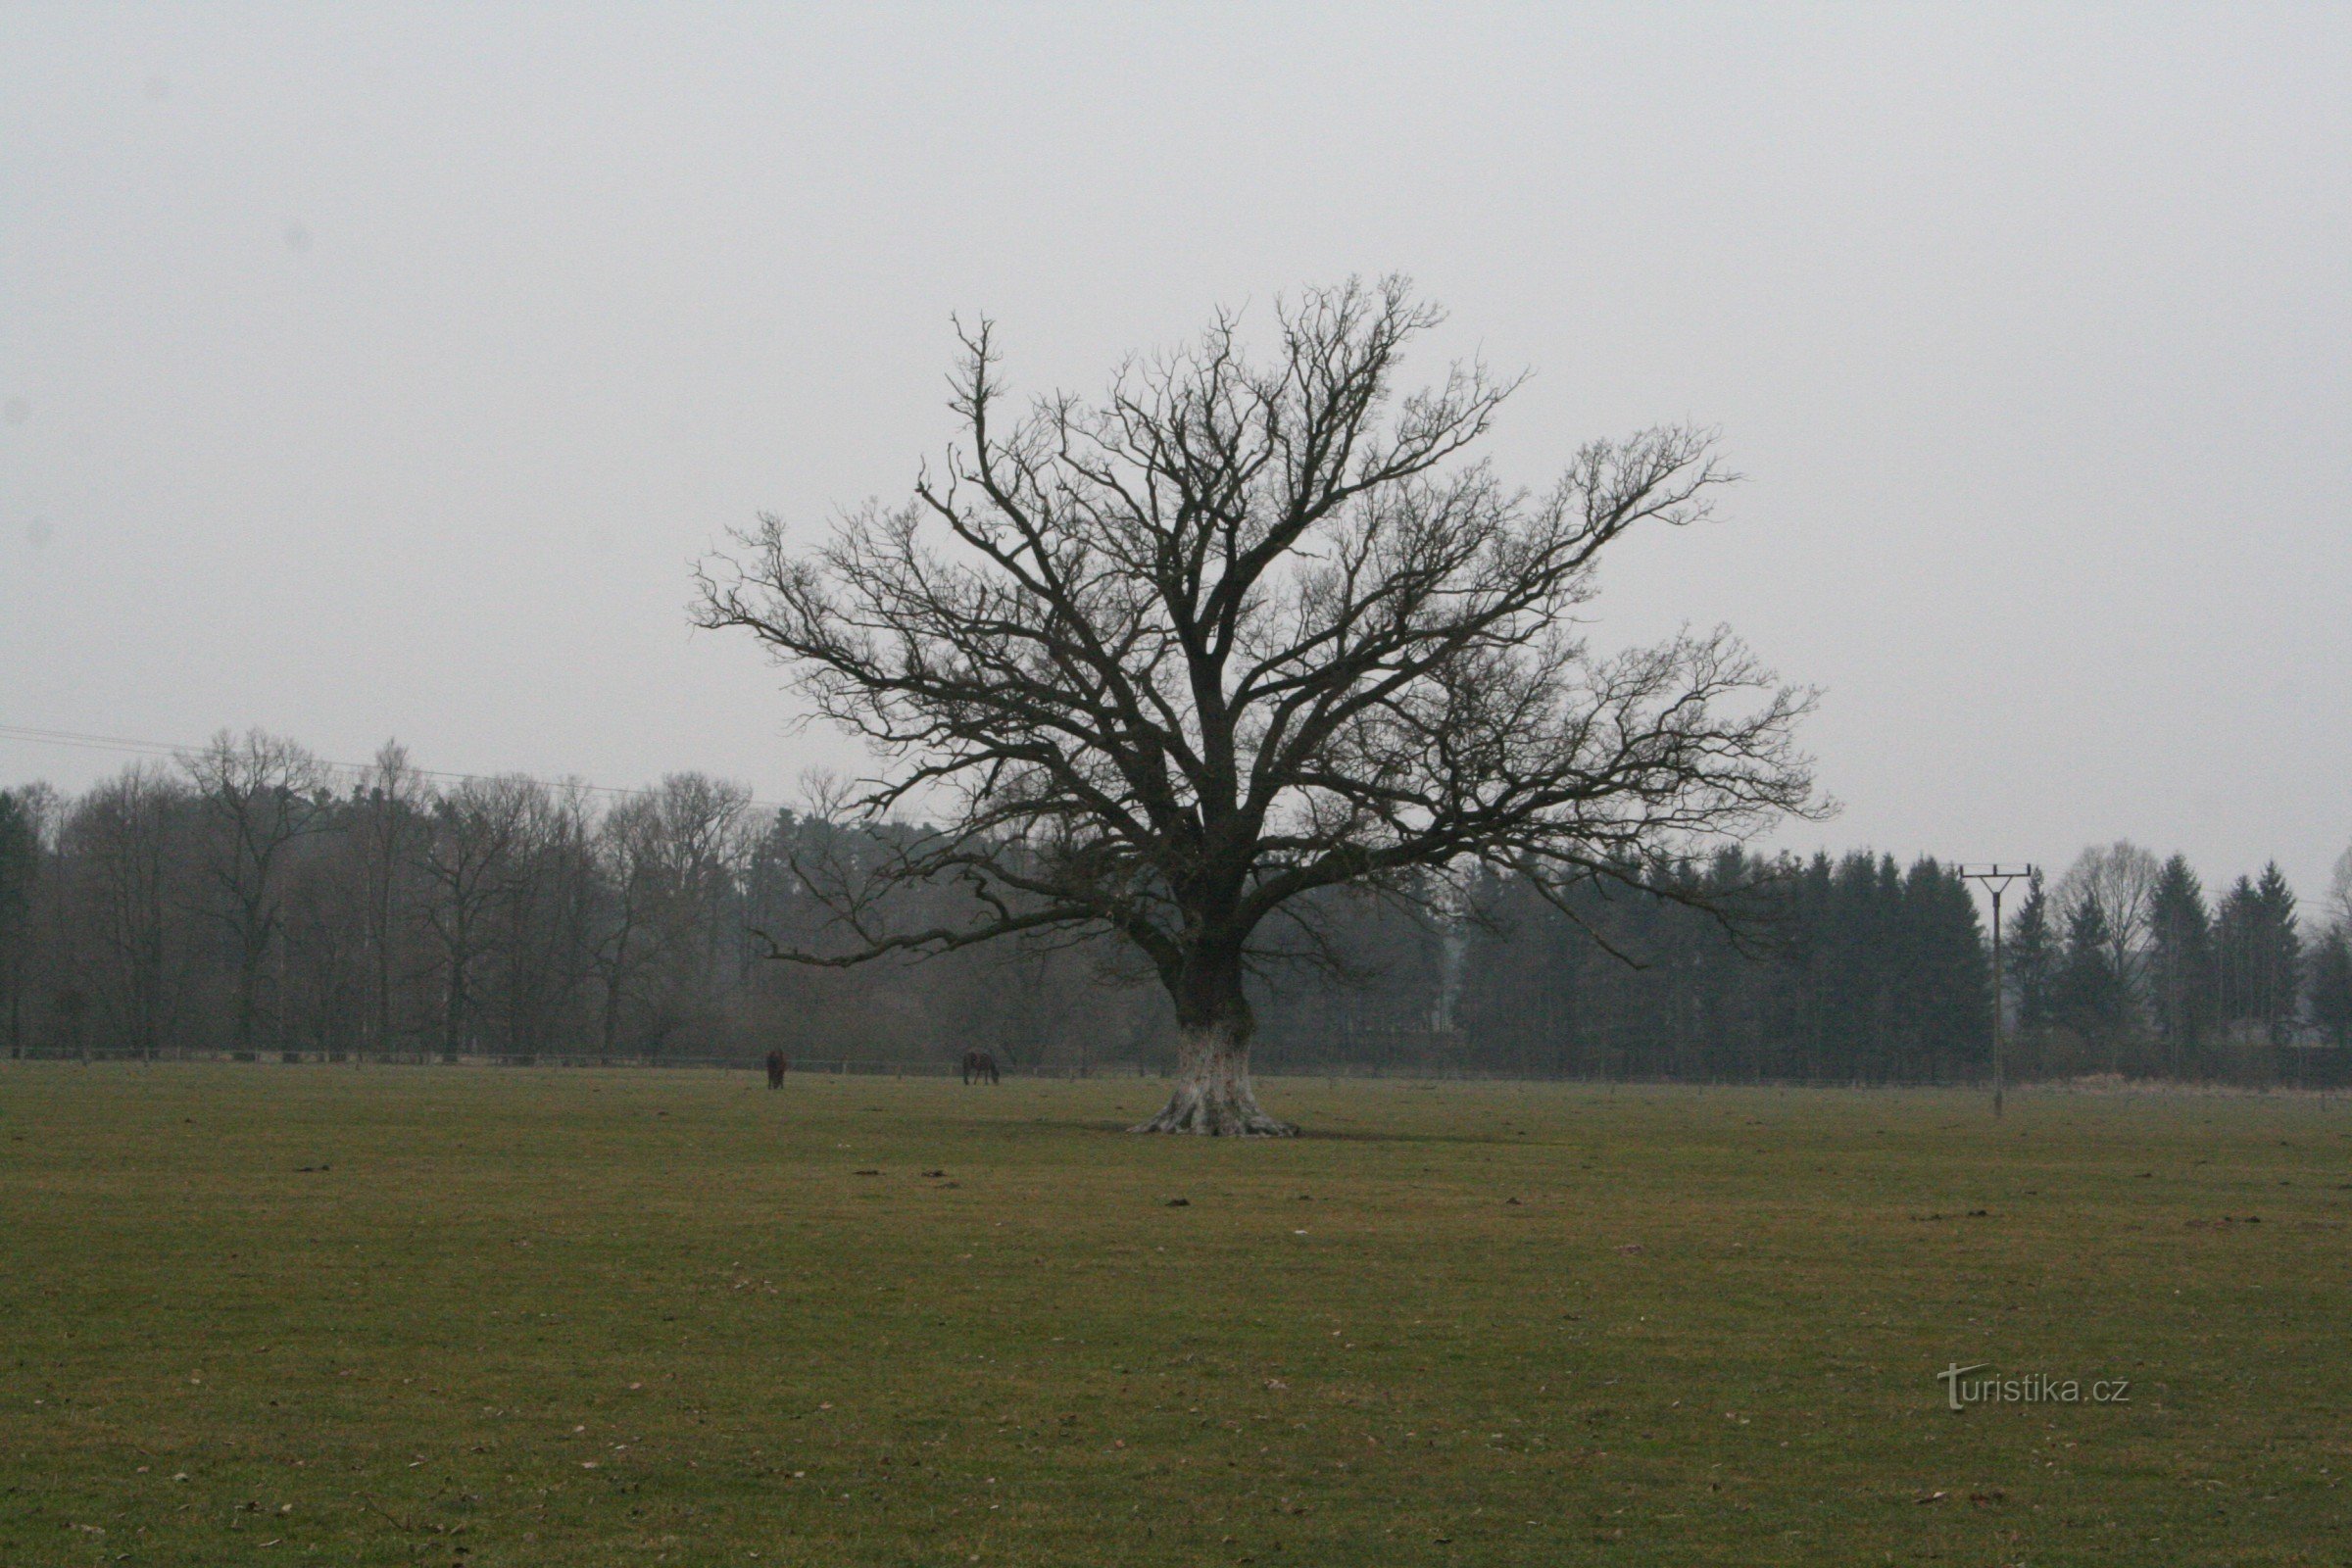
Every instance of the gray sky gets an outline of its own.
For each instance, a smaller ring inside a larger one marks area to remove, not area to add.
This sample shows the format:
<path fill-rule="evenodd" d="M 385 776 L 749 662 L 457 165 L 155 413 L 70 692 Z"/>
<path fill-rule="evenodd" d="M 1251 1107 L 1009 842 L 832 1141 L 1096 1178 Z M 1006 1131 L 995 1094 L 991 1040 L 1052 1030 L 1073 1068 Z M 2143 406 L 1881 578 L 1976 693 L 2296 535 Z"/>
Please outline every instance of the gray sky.
<path fill-rule="evenodd" d="M 750 644 L 687 630 L 690 562 L 762 508 L 803 522 L 906 485 L 945 437 L 951 311 L 997 316 L 1019 388 L 1098 387 L 1113 360 L 1301 282 L 1403 270 L 1454 311 L 1443 345 L 1536 370 L 1493 450 L 1507 474 L 1543 483 L 1583 440 L 1671 418 L 1719 424 L 1741 485 L 1721 523 L 1629 548 L 1607 580 L 1604 639 L 1728 619 L 1784 674 L 1827 688 L 1809 737 L 1843 817 L 1789 841 L 2055 862 L 2116 835 L 2188 853 L 2211 882 L 2277 856 L 2316 906 L 2352 808 L 2352 11 L 2341 7 L 1442 9 L 441 7 L 137 8 L 13 4 L 0 30 L 0 722 L 173 741 L 257 723 L 354 760 L 395 734 L 429 767 L 571 773 L 614 785 L 700 765 L 780 799 L 839 742 L 784 732 L 790 706 Z M 81 785 L 123 760 L 0 739 L 0 779 Z"/>

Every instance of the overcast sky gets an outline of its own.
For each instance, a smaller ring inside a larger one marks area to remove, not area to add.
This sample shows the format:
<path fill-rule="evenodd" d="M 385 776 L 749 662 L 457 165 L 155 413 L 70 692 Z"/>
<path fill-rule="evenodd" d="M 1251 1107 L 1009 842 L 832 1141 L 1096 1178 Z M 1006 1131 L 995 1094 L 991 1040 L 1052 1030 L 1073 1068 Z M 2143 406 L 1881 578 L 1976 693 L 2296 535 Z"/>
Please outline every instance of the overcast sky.
<path fill-rule="evenodd" d="M 872 495 L 895 499 L 946 437 L 951 312 L 996 316 L 1018 388 L 1098 388 L 1113 360 L 1305 282 L 1402 270 L 1453 312 L 1420 368 L 1465 350 L 1535 370 L 1493 447 L 1506 474 L 1542 484 L 1583 440 L 1675 418 L 1718 425 L 1740 485 L 1718 523 L 1627 547 L 1605 581 L 1603 640 L 1728 620 L 1783 674 L 1826 690 L 1808 738 L 1843 815 L 1788 842 L 2053 862 L 2117 835 L 2188 854 L 2211 882 L 2278 857 L 2315 906 L 2352 816 L 2352 8 L 1359 8 L 140 7 L 14 4 L 0 25 L 0 723 L 176 742 L 258 723 L 348 760 L 398 735 L 427 766 L 635 782 L 697 765 L 788 800 L 804 767 L 846 756 L 838 740 L 788 732 L 791 704 L 751 644 L 687 629 L 691 562 L 762 509 L 810 525 Z M 124 759 L 0 738 L 0 780 L 84 785 Z"/>

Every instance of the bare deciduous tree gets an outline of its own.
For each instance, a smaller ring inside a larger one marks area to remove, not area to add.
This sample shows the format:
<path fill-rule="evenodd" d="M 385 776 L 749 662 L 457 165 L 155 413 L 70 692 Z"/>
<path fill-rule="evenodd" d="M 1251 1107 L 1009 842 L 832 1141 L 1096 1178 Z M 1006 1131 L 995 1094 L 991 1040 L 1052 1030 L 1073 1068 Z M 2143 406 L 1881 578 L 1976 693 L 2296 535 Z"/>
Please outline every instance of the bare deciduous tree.
<path fill-rule="evenodd" d="M 0 1034 L 5 1034 L 11 1057 L 21 1054 L 24 1029 L 24 995 L 29 964 L 35 888 L 41 879 L 56 808 L 54 793 L 46 785 L 0 791 Z"/>
<path fill-rule="evenodd" d="M 90 790 L 64 818 L 62 846 L 79 871 L 79 899 L 98 953 L 91 973 L 103 1021 L 142 1056 L 156 1056 L 178 1002 L 171 955 L 174 947 L 174 912 L 185 901 L 184 852 L 177 838 L 188 802 L 187 791 L 158 765 L 142 763 Z"/>
<path fill-rule="evenodd" d="M 681 1014 L 695 1009 L 689 993 L 711 984 L 725 973 L 718 951 L 739 869 L 750 856 L 747 828 L 751 798 L 745 787 L 692 772 L 666 775 L 658 790 L 626 800 L 606 817 L 596 847 L 610 892 L 593 961 L 604 984 L 601 1031 L 604 1052 L 616 1051 L 623 1010 L 634 1004 L 647 1021 L 646 1037 L 660 1040 Z"/>
<path fill-rule="evenodd" d="M 437 894 L 424 909 L 426 923 L 440 951 L 443 969 L 442 1021 L 443 1052 L 454 1055 L 471 1044 L 474 966 L 491 946 L 493 906 L 509 895 L 511 871 L 525 839 L 536 798 L 545 787 L 522 774 L 466 780 L 435 803 L 433 817 L 417 849 L 417 865 Z"/>
<path fill-rule="evenodd" d="M 508 1049 L 527 1054 L 558 1045 L 591 978 L 597 906 L 594 811 L 587 789 L 573 782 L 555 785 L 523 780 L 519 830 L 499 877 L 499 893 L 489 907 L 487 1003 Z"/>
<path fill-rule="evenodd" d="M 1634 527 L 1700 518 L 1722 474 L 1704 432 L 1668 427 L 1583 448 L 1549 491 L 1526 493 L 1466 457 L 1516 383 L 1459 364 L 1435 387 L 1397 396 L 1399 356 L 1440 315 L 1392 279 L 1317 290 L 1279 310 L 1279 353 L 1253 365 L 1229 315 L 1185 351 L 1127 366 L 1099 405 L 1059 394 L 1008 415 L 991 326 L 967 333 L 954 402 L 967 439 L 902 508 L 852 514 L 820 547 L 798 550 L 771 517 L 700 574 L 700 624 L 750 630 L 796 678 L 816 709 L 901 764 L 860 801 L 871 816 L 914 809 L 935 820 L 833 892 L 838 945 L 784 956 L 833 965 L 1028 933 L 1116 932 L 1149 961 L 1171 997 L 1179 1027 L 1179 1072 L 1167 1106 L 1140 1130 L 1232 1135 L 1292 1132 L 1258 1105 L 1250 1075 L 1249 967 L 1285 944 L 1302 894 L 1348 884 L 1414 896 L 1432 867 L 1509 866 L 1552 891 L 1593 877 L 1638 880 L 1660 848 L 1697 836 L 1743 831 L 1813 801 L 1809 767 L 1791 740 L 1807 695 L 1779 686 L 1726 631 L 1604 657 L 1575 627 L 1602 550 Z M 900 926 L 883 895 L 911 883 L 960 887 L 959 918 Z"/>
<path fill-rule="evenodd" d="M 2153 853 L 2130 841 L 2120 839 L 2111 845 L 2086 847 L 2061 878 L 2053 895 L 2056 906 L 2067 917 L 2086 902 L 2097 906 L 2107 934 L 2108 960 L 2114 973 L 2135 997 L 2142 990 L 2142 960 L 2149 935 L 2156 889 L 2162 874 L 2162 864 Z"/>
<path fill-rule="evenodd" d="M 264 1008 L 265 964 L 281 927 L 284 856 L 288 846 L 319 825 L 325 771 L 311 754 L 292 742 L 253 729 L 240 739 L 223 730 L 201 752 L 181 757 L 180 763 L 194 785 L 208 824 L 204 864 L 220 898 L 219 910 L 235 943 L 237 961 L 235 1027 L 239 1049 L 251 1049 Z"/>
<path fill-rule="evenodd" d="M 368 952 L 368 992 L 362 1038 L 375 1052 L 389 1051 L 394 1031 L 395 965 L 400 934 L 407 922 L 403 897 L 409 871 L 411 841 L 424 830 L 431 790 L 423 777 L 411 763 L 407 750 L 396 741 L 386 741 L 360 782 L 357 838 L 365 940 Z"/>
<path fill-rule="evenodd" d="M 2336 859 L 2332 868 L 2327 915 L 2348 935 L 2352 935 L 2352 848 L 2348 848 Z"/>

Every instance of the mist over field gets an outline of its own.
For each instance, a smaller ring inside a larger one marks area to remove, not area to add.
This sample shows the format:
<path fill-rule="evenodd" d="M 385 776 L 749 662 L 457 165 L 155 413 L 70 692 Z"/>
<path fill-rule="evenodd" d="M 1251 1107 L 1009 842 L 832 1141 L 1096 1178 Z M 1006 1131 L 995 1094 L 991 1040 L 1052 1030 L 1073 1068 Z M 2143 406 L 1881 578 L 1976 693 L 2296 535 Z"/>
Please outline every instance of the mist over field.
<path fill-rule="evenodd" d="M 2343 1556 L 2352 1178 L 2352 12 L 2330 7 L 474 6 L 16 4 L 0 10 L 0 1560 L 23 1563 L 1420 1565 L 1906 1562 L 2299 1565 Z"/>
<path fill-rule="evenodd" d="M 1453 314 L 1409 371 L 1469 352 L 1536 372 L 1493 437 L 1499 472 L 1542 486 L 1584 441 L 1672 419 L 1719 427 L 1738 485 L 1713 526 L 1627 542 L 1592 612 L 1612 644 L 1729 620 L 1774 667 L 1826 693 L 1807 739 L 1843 815 L 1781 843 L 2063 865 L 2084 846 L 2130 836 L 2223 882 L 2275 857 L 2309 903 L 2352 835 L 2342 462 L 2352 429 L 2346 382 L 2351 30 L 2329 7 L 1522 11 L 1093 10 L 610 10 L 23 6 L 0 18 L 0 134 L 9 149 L 0 270 L 0 723 L 188 745 L 255 724 L 354 763 L 395 736 L 431 767 L 639 786 L 691 767 L 792 804 L 805 767 L 860 765 L 839 736 L 786 728 L 796 704 L 746 648 L 684 626 L 689 564 L 763 509 L 810 530 L 869 497 L 899 498 L 947 442 L 951 313 L 998 318 L 1015 391 L 1097 390 L 1122 355 L 1175 344 L 1225 304 L 1265 333 L 1278 292 L 1403 270 Z M 122 760 L 0 732 L 0 781 L 83 788 Z"/>

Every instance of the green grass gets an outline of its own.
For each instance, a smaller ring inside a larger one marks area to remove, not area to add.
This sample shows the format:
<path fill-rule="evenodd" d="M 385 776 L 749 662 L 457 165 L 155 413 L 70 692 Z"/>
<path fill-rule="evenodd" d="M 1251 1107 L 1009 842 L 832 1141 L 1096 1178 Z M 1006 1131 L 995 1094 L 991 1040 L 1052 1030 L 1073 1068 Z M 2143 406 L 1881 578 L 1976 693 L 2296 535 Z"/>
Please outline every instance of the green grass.
<path fill-rule="evenodd" d="M 1114 1130 L 1157 1104 L 1159 1084 L 796 1079 L 772 1096 L 749 1073 L 0 1064 L 0 1563 L 535 1564 L 2340 1563 L 2352 1560 L 2345 1474 L 2352 1466 L 2352 1104 L 2286 1098 L 2023 1095 L 1998 1126 L 1966 1095 L 1261 1083 L 1265 1102 L 1317 1134 L 1289 1144 L 1131 1138 Z M 1934 1372 L 1954 1361 L 2080 1379 L 2129 1378 L 2129 1403 L 1945 1408 Z"/>

